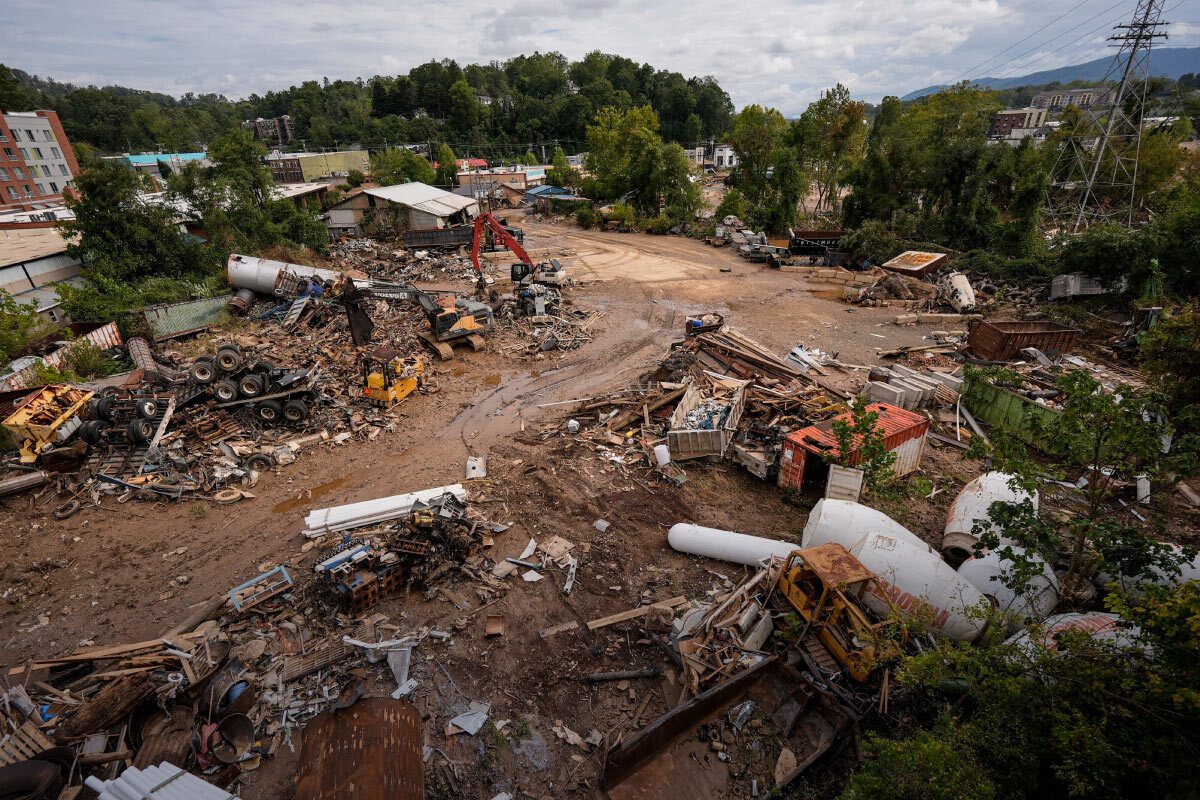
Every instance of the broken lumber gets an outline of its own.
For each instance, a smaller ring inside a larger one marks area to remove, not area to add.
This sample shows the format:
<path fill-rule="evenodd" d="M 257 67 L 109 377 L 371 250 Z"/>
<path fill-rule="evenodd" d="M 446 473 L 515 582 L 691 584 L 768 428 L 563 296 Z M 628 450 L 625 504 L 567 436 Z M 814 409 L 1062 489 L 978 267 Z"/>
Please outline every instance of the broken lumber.
<path fill-rule="evenodd" d="M 608 423 L 609 430 L 618 431 L 626 428 L 642 419 L 642 409 L 623 412 Z M 670 392 L 654 401 L 643 406 L 647 414 L 673 402 L 680 400 L 686 391 L 686 387 Z"/>
<path fill-rule="evenodd" d="M 668 600 L 639 607 L 588 622 L 586 627 L 590 630 L 594 630 L 614 624 L 643 616 L 653 610 L 671 610 L 688 602 L 686 596 L 678 596 Z"/>
<path fill-rule="evenodd" d="M 92 698 L 86 702 L 65 721 L 56 734 L 56 740 L 61 744 L 78 737 L 105 730 L 128 717 L 138 705 L 154 694 L 159 682 L 146 673 L 119 676 L 103 688 Z"/>

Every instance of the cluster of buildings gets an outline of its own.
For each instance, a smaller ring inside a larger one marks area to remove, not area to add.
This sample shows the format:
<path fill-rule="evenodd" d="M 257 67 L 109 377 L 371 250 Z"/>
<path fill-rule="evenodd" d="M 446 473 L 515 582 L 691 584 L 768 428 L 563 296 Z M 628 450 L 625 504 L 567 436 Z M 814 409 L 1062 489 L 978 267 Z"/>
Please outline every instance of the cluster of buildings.
<path fill-rule="evenodd" d="M 1037 93 L 1027 107 L 1004 109 L 993 116 L 988 137 L 994 141 L 1016 145 L 1026 138 L 1043 139 L 1057 126 L 1059 117 L 1069 106 L 1084 110 L 1107 106 L 1112 100 L 1113 90 L 1102 86 L 1073 89 L 1058 89 Z"/>
<path fill-rule="evenodd" d="M 269 119 L 260 117 L 252 120 L 246 120 L 242 122 L 242 128 L 251 131 L 256 140 L 271 143 L 281 146 L 291 143 L 294 137 L 292 124 L 290 115 L 284 115 Z"/>

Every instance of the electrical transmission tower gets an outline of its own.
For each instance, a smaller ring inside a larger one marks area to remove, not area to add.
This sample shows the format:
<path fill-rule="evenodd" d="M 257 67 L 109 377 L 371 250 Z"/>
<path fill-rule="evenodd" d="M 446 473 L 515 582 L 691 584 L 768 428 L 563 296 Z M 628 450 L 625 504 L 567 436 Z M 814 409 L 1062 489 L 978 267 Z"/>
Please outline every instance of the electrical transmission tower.
<path fill-rule="evenodd" d="M 1137 170 L 1148 82 L 1151 45 L 1156 38 L 1166 38 L 1167 34 L 1159 30 L 1168 23 L 1160 20 L 1163 0 L 1138 0 L 1132 23 L 1115 26 L 1116 33 L 1109 39 L 1119 48 L 1101 85 L 1109 87 L 1106 101 L 1097 101 L 1082 109 L 1078 120 L 1066 119 L 1063 124 L 1072 126 L 1061 146 L 1052 176 L 1048 202 L 1053 222 L 1061 230 L 1076 233 L 1094 223 L 1107 222 L 1131 225 L 1134 217 Z"/>

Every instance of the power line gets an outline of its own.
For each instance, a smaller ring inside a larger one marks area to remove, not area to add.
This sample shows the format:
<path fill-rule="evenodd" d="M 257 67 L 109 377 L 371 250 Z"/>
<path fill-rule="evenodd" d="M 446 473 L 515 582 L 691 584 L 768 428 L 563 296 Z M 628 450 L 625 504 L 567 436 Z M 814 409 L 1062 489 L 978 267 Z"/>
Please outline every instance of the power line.
<path fill-rule="evenodd" d="M 998 70 L 1008 64 L 1036 51 L 1092 22 L 1099 17 L 1109 13 L 1114 9 L 1125 4 L 1125 0 L 1120 0 L 1116 3 L 1067 30 L 1016 55 L 989 69 Z M 1104 23 L 1101 27 L 1105 27 L 1125 17 L 1122 16 L 1112 21 Z"/>
<path fill-rule="evenodd" d="M 994 77 L 1010 77 L 1017 72 L 1026 70 L 1052 56 L 1059 56 L 1065 58 L 1066 54 L 1082 49 L 1078 45 L 1087 42 L 1098 33 L 1109 28 L 1119 21 L 1122 17 L 1107 21 L 1068 43 L 1058 50 L 1051 50 L 1037 58 L 1006 70 L 1007 74 L 999 74 Z"/>
<path fill-rule="evenodd" d="M 1036 35 L 1044 31 L 1051 26 L 1085 4 L 1089 0 L 1082 0 L 1066 12 L 1045 25 L 1036 30 L 985 60 L 965 70 L 949 82 L 952 84 L 957 83 L 960 79 L 966 77 L 978 68 L 986 64 Z"/>

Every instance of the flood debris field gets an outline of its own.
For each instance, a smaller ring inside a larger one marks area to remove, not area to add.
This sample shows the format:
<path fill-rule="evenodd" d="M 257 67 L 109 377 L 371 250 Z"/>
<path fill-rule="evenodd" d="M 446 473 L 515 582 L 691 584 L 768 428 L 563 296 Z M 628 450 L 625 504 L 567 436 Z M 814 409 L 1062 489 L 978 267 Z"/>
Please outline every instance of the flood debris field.
<path fill-rule="evenodd" d="M 835 790 L 861 723 L 888 707 L 888 683 L 845 680 L 828 644 L 800 633 L 780 579 L 793 546 L 841 545 L 877 576 L 889 570 L 849 535 L 863 529 L 928 555 L 935 577 L 913 589 L 895 575 L 879 594 L 906 611 L 931 610 L 934 628 L 909 634 L 971 640 L 980 632 L 956 616 L 974 586 L 941 557 L 952 502 L 987 470 L 963 449 L 989 426 L 963 412 L 960 349 L 969 346 L 964 314 L 1011 315 L 1021 309 L 989 307 L 983 286 L 973 308 L 912 302 L 912 279 L 885 275 L 850 298 L 836 270 L 776 269 L 690 239 L 593 232 L 530 221 L 524 242 L 535 259 L 558 258 L 572 279 L 535 300 L 508 286 L 507 253 L 488 256 L 497 300 L 482 349 L 441 362 L 416 338 L 424 318 L 415 303 L 385 297 L 407 285 L 468 295 L 474 275 L 465 259 L 411 254 L 385 244 L 347 248 L 328 266 L 375 280 L 374 294 L 356 301 L 375 329 L 370 344 L 355 346 L 353 314 L 315 297 L 299 305 L 259 297 L 255 313 L 152 348 L 136 391 L 97 389 L 93 402 L 114 398 L 87 431 L 93 443 L 76 471 L 56 472 L 35 488 L 0 498 L 0 537 L 8 554 L 0 574 L 7 736 L 20 729 L 37 746 L 78 745 L 88 757 L 70 771 L 108 778 L 114 764 L 176 764 L 248 800 L 295 797 L 296 776 L 322 766 L 303 731 L 361 697 L 406 697 L 417 709 L 409 731 L 421 747 L 415 762 L 429 797 L 752 797 L 797 780 L 815 795 Z M 853 502 L 822 457 L 851 398 L 862 392 L 884 417 L 905 494 L 870 509 Z M 1027 354 L 1020 388 L 1054 404 L 1046 389 L 1059 369 L 1084 366 L 1112 382 L 1130 377 L 1079 346 L 1070 361 Z M 382 407 L 363 397 L 365 355 L 420 375 L 411 394 Z M 1042 513 L 1072 508 L 1069 486 L 1042 492 Z M 1192 503 L 1180 495 L 1177 536 L 1195 529 Z M 722 531 L 758 536 L 724 549 Z M 1042 597 L 1050 611 L 1059 597 L 1056 583 Z"/>

